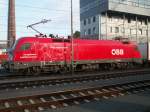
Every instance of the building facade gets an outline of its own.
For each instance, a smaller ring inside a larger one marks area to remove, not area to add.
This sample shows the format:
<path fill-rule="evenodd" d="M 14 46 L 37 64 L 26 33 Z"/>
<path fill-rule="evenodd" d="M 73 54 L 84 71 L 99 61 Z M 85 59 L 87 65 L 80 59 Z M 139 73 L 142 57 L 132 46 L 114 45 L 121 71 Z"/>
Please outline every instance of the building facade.
<path fill-rule="evenodd" d="M 81 38 L 94 39 L 111 39 L 117 37 L 123 37 L 128 38 L 131 40 L 136 41 L 139 43 L 144 43 L 148 41 L 149 40 L 150 42 L 150 0 L 80 0 L 80 14 L 81 34 Z"/>

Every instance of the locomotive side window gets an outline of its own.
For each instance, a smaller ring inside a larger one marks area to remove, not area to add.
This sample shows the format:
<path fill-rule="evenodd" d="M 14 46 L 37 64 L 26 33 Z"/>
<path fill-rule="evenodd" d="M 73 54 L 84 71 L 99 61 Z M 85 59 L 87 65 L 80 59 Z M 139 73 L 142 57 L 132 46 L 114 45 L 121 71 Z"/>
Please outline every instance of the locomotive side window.
<path fill-rule="evenodd" d="M 31 43 L 26 43 L 21 46 L 21 50 L 27 50 L 31 47 Z"/>

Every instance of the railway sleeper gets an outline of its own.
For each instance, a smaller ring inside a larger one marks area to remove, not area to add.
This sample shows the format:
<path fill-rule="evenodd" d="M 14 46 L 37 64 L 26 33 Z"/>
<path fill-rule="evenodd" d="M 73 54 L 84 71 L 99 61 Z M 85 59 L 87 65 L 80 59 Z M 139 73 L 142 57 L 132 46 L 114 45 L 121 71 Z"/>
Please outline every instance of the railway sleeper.
<path fill-rule="evenodd" d="M 72 103 L 77 104 L 84 102 L 89 102 L 92 100 L 101 98 L 108 99 L 112 97 L 122 96 L 128 93 L 129 92 L 133 93 L 136 92 L 140 92 L 141 88 L 142 90 L 144 89 L 145 91 L 148 87 L 149 89 L 149 80 L 144 80 L 146 81 L 135 82 L 124 84 L 120 84 L 111 86 L 90 88 L 82 89 L 78 89 L 66 91 L 62 91 L 57 93 L 53 93 L 42 95 L 32 96 L 17 98 L 8 99 L 1 101 L 1 104 L 4 104 L 5 107 L 0 109 L 0 112 L 3 112 L 14 111 L 17 109 L 19 109 L 19 111 L 27 109 L 35 110 L 33 109 L 43 110 L 43 109 L 51 106 L 52 109 L 56 109 L 58 107 L 65 107 L 69 105 L 72 105 Z M 52 99 L 57 99 L 55 100 L 46 100 L 47 97 L 51 97 L 49 96 L 56 96 Z M 27 100 L 33 103 L 30 104 L 25 104 L 24 101 L 28 101 Z M 122 90 L 120 89 L 114 89 L 118 87 L 118 86 L 122 88 Z M 131 88 L 124 88 L 122 87 L 127 86 Z M 78 94 L 75 98 L 73 94 Z M 61 95 L 61 99 L 58 98 L 58 99 L 55 97 L 60 97 Z M 139 85 L 139 87 L 137 86 L 134 85 Z M 73 97 L 68 97 L 68 96 L 72 96 Z M 33 101 L 31 100 L 33 97 Z M 144 83 L 147 82 L 146 84 Z M 16 104 L 17 101 L 17 106 Z M 39 100 L 40 98 L 40 102 Z M 33 102 L 34 100 L 34 104 Z"/>

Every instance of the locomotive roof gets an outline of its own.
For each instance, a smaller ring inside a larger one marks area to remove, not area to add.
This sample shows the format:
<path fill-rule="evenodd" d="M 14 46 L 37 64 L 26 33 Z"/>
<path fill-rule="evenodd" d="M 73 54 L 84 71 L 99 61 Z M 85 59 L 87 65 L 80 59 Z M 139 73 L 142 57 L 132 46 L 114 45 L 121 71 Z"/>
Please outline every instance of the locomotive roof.
<path fill-rule="evenodd" d="M 31 41 L 34 42 L 32 41 L 46 42 L 70 42 L 70 39 L 56 38 L 48 38 L 40 37 L 42 38 L 38 37 L 23 37 L 18 40 L 26 41 L 29 40 L 27 41 Z M 76 43 L 78 43 L 87 44 L 85 43 L 92 44 L 97 43 L 102 44 L 106 44 L 106 43 L 111 45 L 114 44 L 121 44 L 124 42 L 117 40 L 94 40 L 80 39 L 74 39 L 75 44 Z M 134 44 L 136 43 L 129 41 L 131 42 L 125 43 L 123 44 Z"/>

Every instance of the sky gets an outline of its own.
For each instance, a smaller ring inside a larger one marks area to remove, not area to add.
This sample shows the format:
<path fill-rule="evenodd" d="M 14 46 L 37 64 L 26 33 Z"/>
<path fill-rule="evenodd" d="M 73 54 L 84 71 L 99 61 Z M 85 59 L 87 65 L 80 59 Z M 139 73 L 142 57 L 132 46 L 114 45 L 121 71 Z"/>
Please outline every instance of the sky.
<path fill-rule="evenodd" d="M 44 19 L 50 19 L 51 21 L 45 24 L 41 24 L 34 27 L 44 34 L 53 34 L 61 36 L 65 36 L 70 35 L 70 6 L 70 0 L 15 0 L 16 12 L 16 38 L 19 38 L 23 36 L 33 36 L 37 34 L 37 33 L 29 28 L 27 30 L 27 26 L 34 23 L 38 22 Z M 0 40 L 6 40 L 7 38 L 7 29 L 8 9 L 8 0 L 0 0 Z M 73 0 L 73 25 L 74 31 L 80 31 L 80 25 L 79 6 L 79 0 Z"/>

